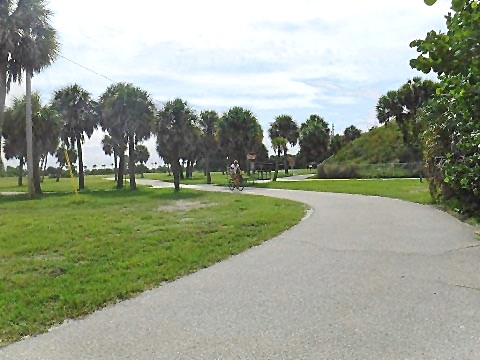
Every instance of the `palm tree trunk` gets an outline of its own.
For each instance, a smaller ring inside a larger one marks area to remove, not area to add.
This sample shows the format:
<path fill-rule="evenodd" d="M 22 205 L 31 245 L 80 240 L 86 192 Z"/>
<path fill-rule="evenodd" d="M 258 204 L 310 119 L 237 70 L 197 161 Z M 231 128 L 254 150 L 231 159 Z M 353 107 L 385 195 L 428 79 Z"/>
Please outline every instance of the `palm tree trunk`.
<path fill-rule="evenodd" d="M 42 162 L 41 171 L 42 169 L 41 176 L 41 183 L 45 182 L 44 181 L 45 171 L 46 173 L 47 162 L 48 154 L 44 155 L 42 158 L 41 164 Z"/>
<path fill-rule="evenodd" d="M 7 62 L 2 60 L 0 63 L 0 174 L 2 174 L 4 170 L 4 166 L 2 158 L 2 134 L 4 114 L 6 97 L 6 78 L 7 66 Z"/>
<path fill-rule="evenodd" d="M 205 169 L 207 180 L 207 184 L 211 184 L 211 180 L 210 165 L 210 160 L 208 154 L 205 159 Z"/>
<path fill-rule="evenodd" d="M 79 178 L 79 190 L 83 190 L 85 186 L 84 181 L 84 169 L 83 160 L 82 145 L 80 137 L 77 137 L 76 142 L 77 149 L 78 153 L 78 162 L 79 170 L 78 168 Z"/>
<path fill-rule="evenodd" d="M 20 157 L 19 171 L 18 180 L 18 186 L 22 186 L 23 184 L 23 173 L 24 161 L 24 157 Z"/>
<path fill-rule="evenodd" d="M 285 174 L 288 175 L 289 173 L 289 167 L 287 154 L 287 150 L 285 148 L 284 151 L 284 164 Z"/>
<path fill-rule="evenodd" d="M 114 171 L 115 181 L 117 181 L 118 173 L 118 154 L 114 151 L 113 155 L 114 159 Z"/>
<path fill-rule="evenodd" d="M 38 155 L 34 153 L 34 157 L 33 164 L 34 165 L 33 170 L 34 186 L 35 194 L 41 194 L 42 192 L 41 188 L 40 169 L 40 160 Z"/>
<path fill-rule="evenodd" d="M 135 172 L 135 147 L 134 136 L 132 135 L 133 136 L 129 136 L 129 169 L 130 183 L 130 187 L 131 191 L 136 189 Z"/>
<path fill-rule="evenodd" d="M 123 179 L 124 167 L 125 155 L 121 153 L 120 155 L 119 153 L 118 175 L 117 173 L 117 189 L 122 189 L 123 187 Z"/>
<path fill-rule="evenodd" d="M 26 133 L 27 155 L 27 161 L 28 183 L 28 193 L 30 198 L 33 198 L 35 194 L 34 179 L 34 169 L 33 146 L 33 139 L 32 116 L 31 91 L 31 83 L 32 73 L 29 69 L 26 72 Z"/>
<path fill-rule="evenodd" d="M 174 179 L 174 183 L 175 191 L 179 191 L 180 189 L 179 185 L 180 183 L 180 175 L 181 167 L 179 161 L 179 159 L 174 159 L 174 160 L 171 165 Z"/>
<path fill-rule="evenodd" d="M 278 176 L 279 164 L 279 160 L 281 155 L 281 151 L 279 147 L 275 161 L 275 169 L 274 176 L 272 180 L 272 181 L 276 181 Z"/>

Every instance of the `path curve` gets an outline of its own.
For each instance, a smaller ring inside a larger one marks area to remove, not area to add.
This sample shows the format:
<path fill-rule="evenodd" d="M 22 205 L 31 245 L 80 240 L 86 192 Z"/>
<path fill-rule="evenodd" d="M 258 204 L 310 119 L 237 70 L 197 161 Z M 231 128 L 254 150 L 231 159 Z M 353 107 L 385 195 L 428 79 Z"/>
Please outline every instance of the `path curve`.
<path fill-rule="evenodd" d="M 0 350 L 0 359 L 335 359 L 472 359 L 480 357 L 480 274 L 478 270 L 480 247 L 473 228 L 432 207 L 386 198 L 339 194 L 267 189 L 244 189 L 245 193 L 292 199 L 306 203 L 313 209 L 313 213 L 298 225 L 264 244 L 205 269 L 95 313 L 82 320 L 68 322 L 43 335 L 19 342 Z M 217 191 L 223 188 L 208 186 L 191 186 L 204 190 Z"/>

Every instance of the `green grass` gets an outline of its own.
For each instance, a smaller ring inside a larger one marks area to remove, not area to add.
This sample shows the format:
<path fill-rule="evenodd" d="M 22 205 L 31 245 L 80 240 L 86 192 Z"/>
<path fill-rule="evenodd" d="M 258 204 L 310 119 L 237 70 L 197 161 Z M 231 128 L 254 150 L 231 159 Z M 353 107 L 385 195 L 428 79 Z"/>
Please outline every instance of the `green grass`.
<path fill-rule="evenodd" d="M 394 198 L 424 204 L 430 204 L 433 202 L 430 195 L 427 181 L 421 182 L 417 179 L 392 179 L 352 180 L 323 180 L 311 180 L 291 182 L 275 182 L 256 184 L 256 187 L 312 191 L 372 195 Z"/>
<path fill-rule="evenodd" d="M 0 196 L 0 332 L 0 347 L 26 336 L 41 333 L 68 318 L 77 318 L 110 304 L 210 265 L 260 243 L 289 228 L 301 219 L 305 210 L 304 205 L 294 202 L 235 193 L 207 193 L 183 189 L 178 194 L 169 189 L 153 189 L 143 188 L 136 191 L 91 191 L 78 194 L 51 194 L 29 201 L 23 196 Z M 100 180 L 98 184 L 102 188 L 105 184 Z"/>
<path fill-rule="evenodd" d="M 195 171 L 192 175 L 192 179 L 181 179 L 180 182 L 182 184 L 188 184 L 193 185 L 202 184 L 206 184 L 206 178 L 202 172 Z M 173 182 L 173 177 L 167 173 L 145 173 L 144 175 L 146 179 L 150 179 L 159 180 L 167 182 Z M 212 172 L 211 175 L 212 180 L 212 184 L 221 185 L 226 185 L 228 180 L 227 175 L 220 172 Z"/>
<path fill-rule="evenodd" d="M 180 181 L 183 184 L 189 184 L 193 185 L 200 184 L 206 184 L 206 178 L 203 173 L 204 172 L 194 171 L 192 179 L 184 179 Z M 228 183 L 228 179 L 227 175 L 220 172 L 211 172 L 212 184 L 221 185 L 225 185 Z M 148 173 L 144 174 L 146 179 L 152 179 L 164 181 L 169 182 L 173 182 L 173 176 L 170 176 L 166 173 Z M 294 169 L 290 171 L 288 176 L 306 174 L 310 174 L 315 177 L 315 173 L 313 170 L 303 169 Z M 278 178 L 286 177 L 284 170 L 280 170 L 278 174 Z M 244 177 L 248 178 L 248 175 L 244 174 Z M 272 172 L 272 178 L 273 176 L 273 170 Z"/>
<path fill-rule="evenodd" d="M 54 179 L 45 177 L 41 187 L 43 192 L 73 192 L 73 185 L 70 178 L 61 178 L 59 182 Z M 116 185 L 114 181 L 106 180 L 104 179 L 109 176 L 96 175 L 98 176 L 85 176 L 85 190 L 107 190 L 114 189 Z M 26 178 L 23 179 L 23 186 L 17 186 L 17 178 L 13 177 L 0 177 L 0 192 L 26 192 L 28 191 Z M 78 178 L 74 178 L 75 185 L 78 189 Z M 128 187 L 128 180 L 127 185 Z"/>

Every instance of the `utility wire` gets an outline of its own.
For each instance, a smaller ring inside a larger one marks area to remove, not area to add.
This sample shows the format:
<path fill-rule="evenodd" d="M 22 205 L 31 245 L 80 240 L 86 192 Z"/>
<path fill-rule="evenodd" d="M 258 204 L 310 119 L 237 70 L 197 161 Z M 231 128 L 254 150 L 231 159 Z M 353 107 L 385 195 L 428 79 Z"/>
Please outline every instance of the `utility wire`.
<path fill-rule="evenodd" d="M 118 83 L 118 82 L 102 74 L 84 66 L 68 58 L 61 54 L 58 55 L 58 56 L 80 67 L 92 73 L 102 77 L 109 81 L 113 82 L 114 83 Z"/>

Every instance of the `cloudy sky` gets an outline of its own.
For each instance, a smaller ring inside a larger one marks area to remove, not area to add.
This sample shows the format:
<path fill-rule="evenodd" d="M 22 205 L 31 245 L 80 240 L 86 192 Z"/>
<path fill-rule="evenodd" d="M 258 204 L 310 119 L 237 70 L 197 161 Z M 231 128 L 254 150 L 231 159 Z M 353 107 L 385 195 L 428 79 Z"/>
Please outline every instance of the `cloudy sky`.
<path fill-rule="evenodd" d="M 350 0 L 337 1 L 317 0 L 246 0 L 239 2 L 220 0 L 180 0 L 172 1 L 140 0 L 135 2 L 124 0 L 50 0 L 48 5 L 54 14 L 52 22 L 57 31 L 61 45 L 61 57 L 51 66 L 33 79 L 34 90 L 39 91 L 44 102 L 50 101 L 53 91 L 76 82 L 97 97 L 113 82 L 130 82 L 148 91 L 155 100 L 162 102 L 180 97 L 197 110 L 212 109 L 221 113 L 233 106 L 242 106 L 254 111 L 265 132 L 264 143 L 269 147 L 266 131 L 276 116 L 289 113 L 299 125 L 311 114 L 319 114 L 340 133 L 351 124 L 365 130 L 376 124 L 375 105 L 379 97 L 390 89 L 395 89 L 418 73 L 409 67 L 409 60 L 417 55 L 408 45 L 413 39 L 424 38 L 428 30 L 444 30 L 445 24 L 444 15 L 449 11 L 449 0 L 440 0 L 432 7 L 426 6 L 422 0 Z M 102 153 L 100 142 L 103 135 L 99 130 L 85 145 L 85 158 L 87 166 L 109 164 L 113 161 Z M 152 156 L 148 165 L 158 160 L 152 139 L 147 143 Z M 14 86 L 8 97 L 23 95 L 23 88 Z"/>

